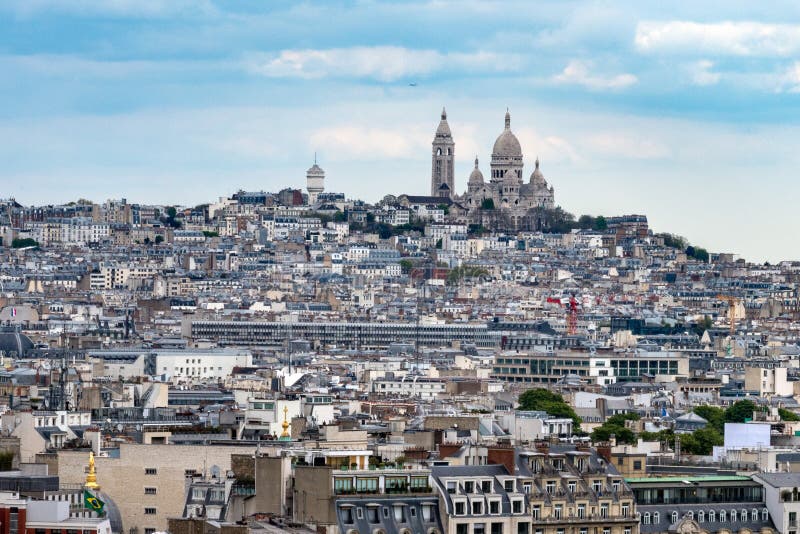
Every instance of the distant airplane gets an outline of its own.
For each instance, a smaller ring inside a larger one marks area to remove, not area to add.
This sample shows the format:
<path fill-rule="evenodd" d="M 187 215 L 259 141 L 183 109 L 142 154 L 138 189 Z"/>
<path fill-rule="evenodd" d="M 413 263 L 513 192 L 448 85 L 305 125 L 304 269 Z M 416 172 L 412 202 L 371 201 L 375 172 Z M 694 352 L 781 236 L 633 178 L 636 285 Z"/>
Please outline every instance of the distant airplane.
<path fill-rule="evenodd" d="M 417 82 L 412 82 L 408 84 L 408 85 L 412 87 L 416 87 L 417 86 Z"/>

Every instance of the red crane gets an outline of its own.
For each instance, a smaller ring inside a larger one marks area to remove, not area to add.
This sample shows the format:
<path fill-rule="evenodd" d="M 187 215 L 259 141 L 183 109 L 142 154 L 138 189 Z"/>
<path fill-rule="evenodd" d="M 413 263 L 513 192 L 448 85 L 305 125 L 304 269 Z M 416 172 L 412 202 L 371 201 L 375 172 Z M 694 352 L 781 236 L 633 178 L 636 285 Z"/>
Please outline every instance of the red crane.
<path fill-rule="evenodd" d="M 574 294 L 572 294 L 566 306 L 567 308 L 567 329 L 568 335 L 576 335 L 577 326 L 578 304 Z"/>

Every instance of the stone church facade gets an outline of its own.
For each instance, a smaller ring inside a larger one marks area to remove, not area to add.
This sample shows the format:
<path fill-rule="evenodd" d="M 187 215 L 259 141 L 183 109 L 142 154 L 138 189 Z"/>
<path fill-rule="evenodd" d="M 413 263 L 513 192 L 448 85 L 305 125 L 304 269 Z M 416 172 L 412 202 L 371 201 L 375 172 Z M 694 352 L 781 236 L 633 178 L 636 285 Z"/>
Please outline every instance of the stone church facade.
<path fill-rule="evenodd" d="M 517 230 L 539 230 L 542 223 L 541 215 L 543 210 L 554 209 L 554 189 L 544 178 L 537 157 L 534 170 L 526 182 L 523 171 L 524 166 L 521 145 L 511 129 L 510 112 L 506 112 L 504 129 L 495 141 L 491 157 L 489 181 L 486 181 L 479 167 L 479 159 L 475 158 L 475 166 L 468 179 L 467 190 L 461 195 L 456 194 L 453 172 L 455 145 L 444 109 L 432 145 L 431 196 L 447 198 L 464 210 L 469 221 L 474 223 Z"/>

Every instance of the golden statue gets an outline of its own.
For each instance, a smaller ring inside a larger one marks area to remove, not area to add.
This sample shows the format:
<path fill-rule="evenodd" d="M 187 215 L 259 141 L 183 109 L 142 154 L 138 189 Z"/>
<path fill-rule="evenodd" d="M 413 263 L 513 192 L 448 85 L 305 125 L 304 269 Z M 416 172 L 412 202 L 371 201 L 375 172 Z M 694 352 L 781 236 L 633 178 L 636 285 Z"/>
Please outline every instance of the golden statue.
<path fill-rule="evenodd" d="M 289 429 L 291 425 L 288 420 L 288 406 L 285 406 L 283 412 L 284 410 L 284 420 L 282 424 L 283 431 L 280 437 L 280 440 L 290 440 L 291 436 L 289 432 Z"/>
<path fill-rule="evenodd" d="M 89 460 L 89 469 L 84 486 L 84 487 L 88 489 L 99 490 L 100 487 L 96 479 L 96 473 L 94 453 L 90 451 Z"/>

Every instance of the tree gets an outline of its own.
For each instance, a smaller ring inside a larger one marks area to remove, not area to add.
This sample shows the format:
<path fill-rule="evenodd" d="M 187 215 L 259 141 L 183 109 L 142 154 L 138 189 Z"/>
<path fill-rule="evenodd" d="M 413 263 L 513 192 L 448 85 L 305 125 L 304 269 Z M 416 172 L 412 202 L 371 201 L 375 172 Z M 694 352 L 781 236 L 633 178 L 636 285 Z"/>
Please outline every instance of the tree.
<path fill-rule="evenodd" d="M 481 204 L 481 210 L 494 210 L 495 208 L 494 202 L 493 199 L 489 198 L 484 198 Z"/>
<path fill-rule="evenodd" d="M 344 222 L 347 220 L 347 216 L 344 212 L 340 211 L 336 211 L 333 216 L 333 220 L 336 222 Z"/>
<path fill-rule="evenodd" d="M 743 423 L 746 419 L 750 419 L 753 417 L 753 413 L 756 409 L 756 405 L 752 401 L 744 399 L 736 402 L 725 410 L 725 421 L 730 422 Z"/>
<path fill-rule="evenodd" d="M 204 236 L 208 238 L 217 237 L 219 236 L 219 233 L 214 231 L 205 231 L 204 229 L 203 234 Z"/>
<path fill-rule="evenodd" d="M 403 259 L 399 262 L 400 264 L 402 273 L 405 274 L 409 274 L 413 267 L 413 263 L 411 260 L 407 259 Z"/>
<path fill-rule="evenodd" d="M 435 248 L 438 249 L 442 249 L 442 246 L 443 242 L 442 238 L 440 238 L 436 241 L 435 246 Z"/>
<path fill-rule="evenodd" d="M 664 246 L 681 250 L 685 250 L 687 248 L 688 244 L 687 240 L 683 237 L 678 235 L 666 233 L 662 233 L 655 236 L 662 238 L 664 242 Z"/>
<path fill-rule="evenodd" d="M 687 454 L 698 455 L 711 455 L 714 446 L 720 446 L 724 444 L 724 439 L 721 433 L 713 428 L 705 427 L 707 428 L 697 430 L 690 434 L 681 434 L 681 450 Z"/>
<path fill-rule="evenodd" d="M 697 406 L 692 411 L 697 415 L 709 422 L 707 428 L 713 428 L 722 435 L 724 432 L 724 426 L 726 413 L 724 409 L 713 406 Z"/>
<path fill-rule="evenodd" d="M 158 244 L 162 243 L 164 241 L 164 237 L 161 235 L 156 235 L 155 238 L 155 243 Z"/>
<path fill-rule="evenodd" d="M 581 420 L 572 408 L 564 401 L 562 396 L 542 388 L 535 388 L 522 393 L 519 398 L 519 409 L 526 411 L 543 411 L 551 415 L 558 417 L 567 417 L 572 418 L 576 429 L 580 424 Z"/>
<path fill-rule="evenodd" d="M 577 224 L 578 228 L 583 229 L 589 229 L 594 227 L 595 223 L 595 218 L 590 215 L 581 215 L 578 219 Z"/>
<path fill-rule="evenodd" d="M 21 248 L 35 247 L 39 247 L 39 243 L 35 240 L 31 238 L 16 238 L 12 240 L 12 248 L 18 249 Z"/>
<path fill-rule="evenodd" d="M 792 422 L 800 421 L 800 415 L 794 412 L 784 408 L 779 408 L 778 411 L 779 415 L 783 421 Z"/>
<path fill-rule="evenodd" d="M 592 440 L 596 442 L 605 441 L 609 441 L 611 435 L 614 435 L 617 442 L 622 443 L 635 444 L 637 438 L 634 432 L 625 426 L 627 420 L 635 421 L 640 419 L 640 415 L 633 413 L 626 413 L 624 414 L 616 414 L 608 418 L 601 426 L 596 428 L 591 434 Z"/>
<path fill-rule="evenodd" d="M 607 221 L 605 217 L 601 215 L 600 215 L 596 217 L 594 225 L 594 229 L 598 231 L 603 231 L 607 230 L 608 226 Z"/>

